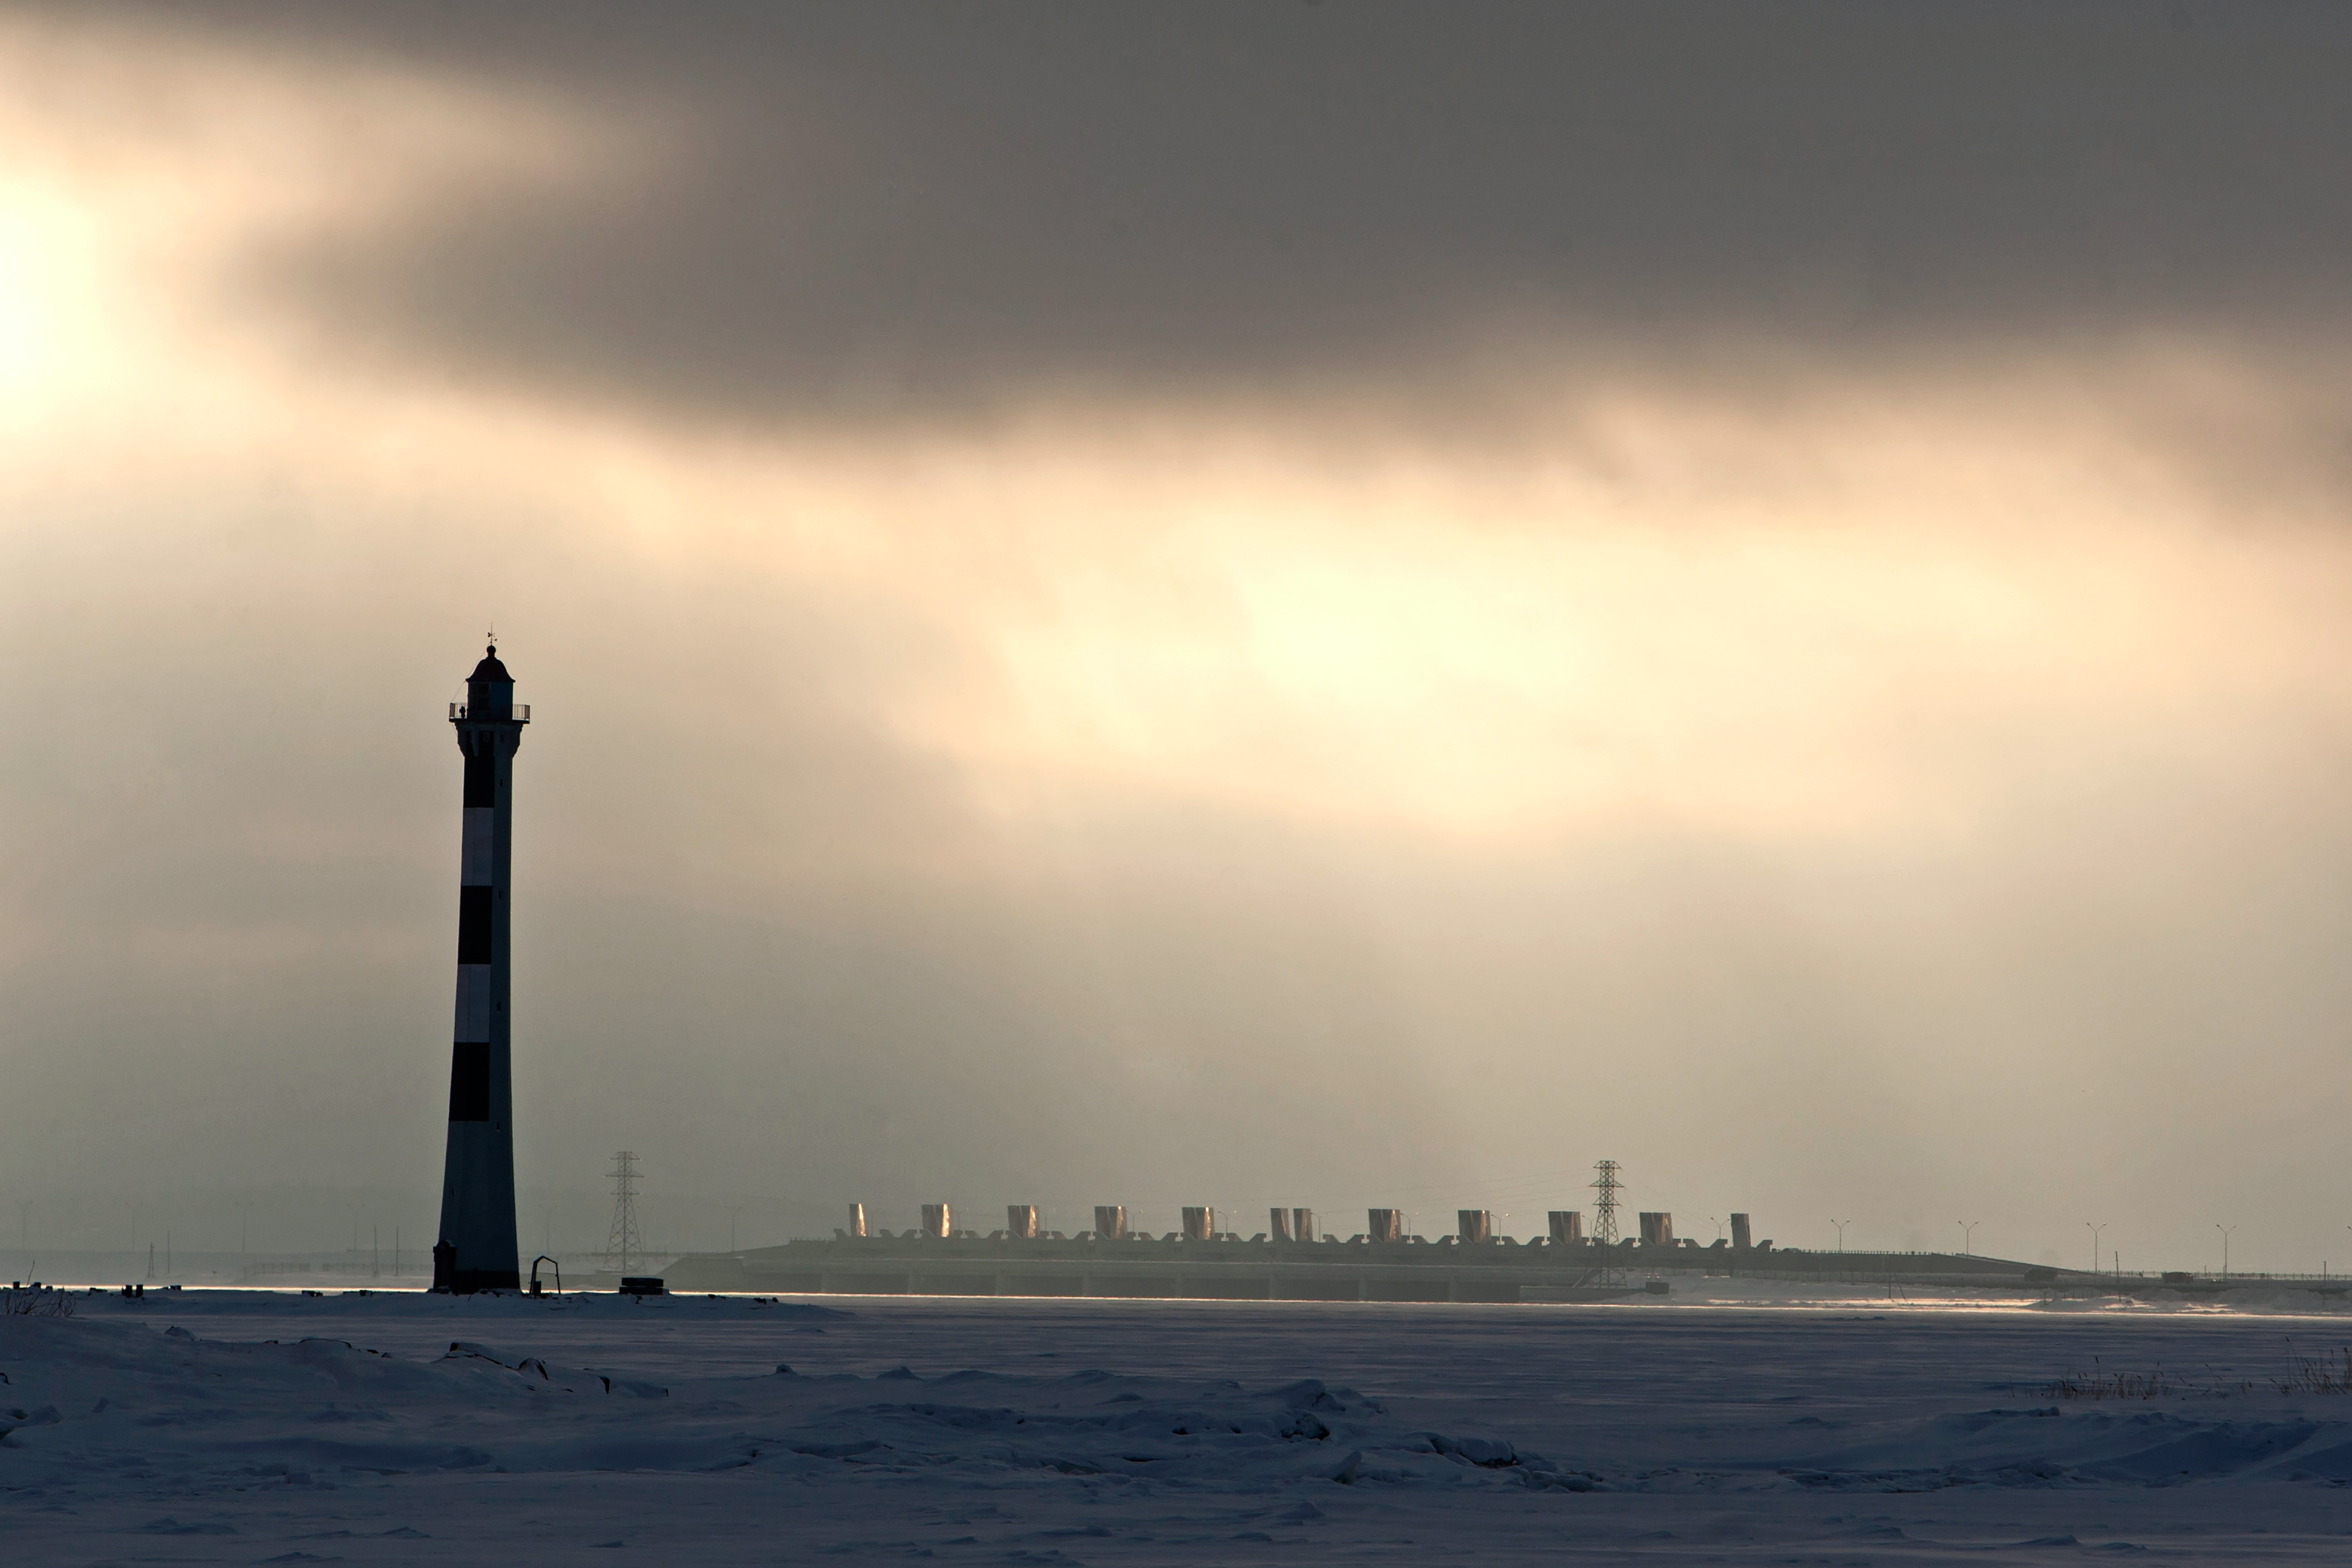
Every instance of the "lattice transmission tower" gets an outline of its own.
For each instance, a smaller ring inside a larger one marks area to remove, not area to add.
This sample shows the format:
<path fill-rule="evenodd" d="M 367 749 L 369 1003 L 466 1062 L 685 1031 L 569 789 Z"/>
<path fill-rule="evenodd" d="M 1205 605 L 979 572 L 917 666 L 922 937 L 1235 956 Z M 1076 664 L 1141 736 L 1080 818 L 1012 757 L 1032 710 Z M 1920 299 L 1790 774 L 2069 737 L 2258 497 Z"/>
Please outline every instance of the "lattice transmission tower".
<path fill-rule="evenodd" d="M 1620 1165 L 1614 1160 L 1603 1159 L 1596 1163 L 1596 1180 L 1591 1185 L 1596 1193 L 1595 1214 L 1595 1239 L 1599 1244 L 1613 1246 L 1621 1239 L 1617 1216 Z"/>
<path fill-rule="evenodd" d="M 1620 1184 L 1618 1162 L 1605 1158 L 1596 1163 L 1596 1180 L 1591 1184 L 1596 1194 L 1594 1239 L 1601 1251 L 1601 1263 L 1587 1278 L 1588 1283 L 1604 1286 L 1619 1286 L 1625 1283 L 1625 1273 L 1618 1267 L 1615 1247 L 1620 1238 L 1617 1214 Z"/>
<path fill-rule="evenodd" d="M 635 1188 L 639 1174 L 633 1152 L 624 1150 L 614 1154 L 614 1168 L 606 1173 L 614 1181 L 614 1208 L 604 1260 L 605 1271 L 625 1275 L 630 1270 L 632 1256 L 642 1261 L 646 1256 L 636 1211 Z"/>

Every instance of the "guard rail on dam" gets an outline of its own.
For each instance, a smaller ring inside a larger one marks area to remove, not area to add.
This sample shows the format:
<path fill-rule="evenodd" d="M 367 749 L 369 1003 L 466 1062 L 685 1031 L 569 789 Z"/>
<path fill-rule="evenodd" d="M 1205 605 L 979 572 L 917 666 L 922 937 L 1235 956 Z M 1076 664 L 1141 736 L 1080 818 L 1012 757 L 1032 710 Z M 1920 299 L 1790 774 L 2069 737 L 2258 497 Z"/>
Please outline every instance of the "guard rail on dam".
<path fill-rule="evenodd" d="M 1979 1257 L 1918 1253 L 1824 1253 L 1757 1247 L 1486 1242 L 1290 1242 L 1129 1238 L 1078 1240 L 908 1236 L 793 1241 L 773 1247 L 680 1257 L 665 1271 L 672 1289 L 780 1294 L 886 1294 L 1339 1301 L 1501 1302 L 1597 1300 L 1641 1292 L 1648 1281 L 1682 1274 L 1735 1275 L 1789 1281 L 2037 1288 L 2074 1283 L 2077 1273 Z"/>

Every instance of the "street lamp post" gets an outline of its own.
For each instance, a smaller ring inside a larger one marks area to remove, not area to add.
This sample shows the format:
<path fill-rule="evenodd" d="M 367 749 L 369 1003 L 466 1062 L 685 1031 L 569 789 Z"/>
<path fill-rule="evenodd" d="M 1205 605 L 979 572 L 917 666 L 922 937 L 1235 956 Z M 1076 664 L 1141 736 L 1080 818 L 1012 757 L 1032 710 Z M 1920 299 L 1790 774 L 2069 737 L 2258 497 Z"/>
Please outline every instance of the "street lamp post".
<path fill-rule="evenodd" d="M 1844 1227 L 1855 1222 L 1851 1219 L 1840 1220 L 1832 1219 L 1831 1223 L 1836 1227 L 1838 1238 L 1838 1250 L 1842 1256 L 1843 1249 L 1843 1239 Z"/>
<path fill-rule="evenodd" d="M 1956 1220 L 1955 1224 L 1963 1229 L 1964 1237 L 1963 1256 L 1972 1256 L 1972 1231 L 1982 1222 L 1964 1222 Z"/>
<path fill-rule="evenodd" d="M 2224 1248 L 2222 1278 L 2226 1281 L 2230 1277 L 2229 1248 L 2231 1233 L 2239 1226 L 2233 1225 L 2225 1226 L 2216 1221 L 2216 1228 L 2221 1232 Z"/>
<path fill-rule="evenodd" d="M 2096 1224 L 2085 1221 L 2086 1227 L 2091 1228 L 2094 1234 L 2091 1273 L 2096 1274 L 2099 1270 L 2097 1260 L 2099 1250 L 2099 1235 L 2110 1222 L 2100 1222 Z"/>

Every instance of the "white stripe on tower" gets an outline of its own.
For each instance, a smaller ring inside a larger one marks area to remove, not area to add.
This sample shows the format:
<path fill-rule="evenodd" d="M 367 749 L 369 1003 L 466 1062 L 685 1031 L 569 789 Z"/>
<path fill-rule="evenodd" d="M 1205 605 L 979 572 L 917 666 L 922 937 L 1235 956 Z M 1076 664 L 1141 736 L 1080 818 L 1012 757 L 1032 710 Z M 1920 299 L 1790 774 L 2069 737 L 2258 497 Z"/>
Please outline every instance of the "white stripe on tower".
<path fill-rule="evenodd" d="M 461 864 L 461 885 L 489 886 L 494 882 L 494 837 L 496 806 L 469 806 L 465 807 Z"/>
<path fill-rule="evenodd" d="M 489 965 L 458 965 L 454 1043 L 489 1043 L 492 1010 L 492 990 Z"/>

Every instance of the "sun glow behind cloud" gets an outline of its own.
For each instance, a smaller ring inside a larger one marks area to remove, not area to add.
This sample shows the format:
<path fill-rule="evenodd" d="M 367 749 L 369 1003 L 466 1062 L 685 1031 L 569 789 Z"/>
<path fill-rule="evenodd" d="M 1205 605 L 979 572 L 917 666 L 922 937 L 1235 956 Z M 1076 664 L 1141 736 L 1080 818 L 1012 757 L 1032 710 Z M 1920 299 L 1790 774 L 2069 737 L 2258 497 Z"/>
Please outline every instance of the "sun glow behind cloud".
<path fill-rule="evenodd" d="M 318 67 L 109 27 L 40 27 L 18 22 L 0 32 L 0 140 L 10 151 L 0 191 L 0 317 L 13 348 L 3 392 L 28 437 L 80 425 L 79 437 L 100 440 L 135 420 L 144 424 L 132 445 L 208 447 L 284 414 L 303 395 L 310 349 L 255 300 L 236 297 L 236 270 L 254 253 L 294 237 L 363 231 L 485 182 L 559 184 L 619 155 L 608 141 L 518 99 L 350 62 Z"/>
<path fill-rule="evenodd" d="M 85 358 L 102 336 L 99 322 L 103 289 L 96 273 L 103 246 L 89 214 L 74 205 L 54 182 L 17 166 L 0 177 L 0 427 L 14 435 L 33 431 L 45 413 L 74 398 L 76 383 L 86 379 Z"/>

